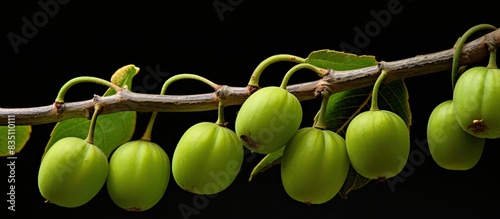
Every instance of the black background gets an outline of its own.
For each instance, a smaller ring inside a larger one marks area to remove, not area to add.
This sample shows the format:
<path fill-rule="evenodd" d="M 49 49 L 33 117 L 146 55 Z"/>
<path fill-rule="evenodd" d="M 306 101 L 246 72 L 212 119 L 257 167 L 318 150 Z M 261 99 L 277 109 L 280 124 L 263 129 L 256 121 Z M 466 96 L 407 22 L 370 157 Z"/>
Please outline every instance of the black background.
<path fill-rule="evenodd" d="M 147 93 L 159 93 L 162 82 L 172 75 L 183 73 L 199 74 L 221 85 L 245 86 L 254 68 L 263 60 L 272 55 L 283 53 L 306 57 L 310 52 L 321 49 L 341 50 L 340 43 L 345 42 L 352 45 L 356 34 L 354 28 L 364 29 L 366 24 L 375 20 L 370 11 L 386 10 L 389 1 L 298 2 L 282 1 L 220 1 L 227 4 L 234 3 L 233 10 L 225 12 L 221 21 L 211 2 L 179 1 L 159 3 L 111 3 L 84 1 L 72 1 L 60 6 L 55 16 L 49 18 L 26 43 L 20 45 L 16 54 L 7 36 L 8 32 L 22 35 L 23 17 L 30 19 L 43 9 L 36 2 L 11 1 L 2 5 L 1 64 L 0 106 L 5 108 L 43 106 L 52 103 L 60 87 L 73 77 L 88 75 L 108 79 L 115 70 L 127 64 L 134 64 L 142 69 L 134 79 L 134 85 L 141 87 L 148 68 L 161 70 L 165 75 L 156 87 L 147 89 Z M 387 184 L 372 183 L 352 193 L 346 201 L 337 196 L 323 205 L 307 206 L 288 197 L 282 187 L 278 167 L 274 167 L 248 181 L 249 174 L 262 156 L 251 157 L 248 153 L 238 178 L 229 188 L 216 196 L 204 199 L 181 190 L 172 178 L 163 199 L 152 209 L 139 213 L 126 212 L 114 205 L 104 188 L 93 200 L 81 207 L 70 209 L 44 204 L 37 187 L 37 175 L 39 160 L 54 124 L 35 125 L 30 140 L 18 157 L 16 170 L 16 217 L 28 212 L 38 216 L 65 216 L 71 218 L 87 218 L 95 216 L 142 218 L 184 218 L 178 208 L 182 204 L 196 208 L 194 201 L 204 206 L 188 218 L 320 218 L 361 217 L 424 218 L 444 215 L 448 217 L 471 216 L 478 218 L 499 218 L 498 210 L 500 190 L 494 178 L 498 172 L 500 151 L 497 140 L 488 140 L 481 160 L 473 169 L 466 171 L 451 171 L 442 169 L 428 156 L 419 157 L 401 183 L 396 183 L 393 191 Z M 500 26 L 496 8 L 481 1 L 474 1 L 440 5 L 422 1 L 401 0 L 402 13 L 392 14 L 387 26 L 382 28 L 358 54 L 375 55 L 378 60 L 391 61 L 449 49 L 468 28 L 481 23 Z M 452 98 L 450 72 L 446 71 L 406 79 L 413 119 L 411 128 L 412 154 L 417 155 L 423 152 L 416 142 L 425 142 L 427 120 L 433 108 L 444 101 Z M 158 116 L 152 138 L 171 156 L 176 143 L 184 131 L 199 121 L 216 121 L 216 111 L 204 112 L 162 113 Z M 288 63 L 278 63 L 267 68 L 261 78 L 261 86 L 279 85 L 284 74 L 292 65 Z M 66 101 L 86 100 L 105 91 L 104 87 L 91 84 L 74 86 L 67 95 Z M 209 87 L 198 82 L 188 80 L 175 83 L 169 87 L 169 94 L 190 94 L 211 92 Z M 303 102 L 304 112 L 303 126 L 310 126 L 320 103 L 312 100 Z M 318 79 L 313 73 L 304 71 L 293 76 L 290 83 L 299 83 Z M 149 113 L 139 113 L 135 138 L 139 138 L 149 117 Z M 230 123 L 234 121 L 238 106 L 226 107 L 226 118 Z M 4 165 L 5 178 L 0 181 L 6 182 L 8 171 Z M 0 192 L 6 194 L 9 188 L 5 185 Z"/>

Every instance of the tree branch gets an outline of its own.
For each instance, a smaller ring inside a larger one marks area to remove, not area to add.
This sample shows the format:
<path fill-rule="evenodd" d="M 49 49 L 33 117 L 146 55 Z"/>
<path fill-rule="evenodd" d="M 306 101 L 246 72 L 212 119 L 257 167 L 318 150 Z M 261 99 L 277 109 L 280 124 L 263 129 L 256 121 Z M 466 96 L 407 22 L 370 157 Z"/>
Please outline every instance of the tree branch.
<path fill-rule="evenodd" d="M 101 115 L 123 111 L 152 112 L 189 112 L 213 110 L 217 109 L 219 100 L 224 102 L 226 106 L 241 105 L 251 93 L 250 87 L 233 87 L 225 85 L 213 93 L 190 95 L 167 95 L 135 93 L 125 89 L 111 96 L 104 97 L 96 96 L 90 100 L 60 104 L 56 103 L 46 106 L 23 108 L 0 108 L 0 125 L 8 125 L 8 116 L 15 116 L 16 125 L 36 125 L 57 122 L 72 118 L 90 118 L 96 104 L 99 104 L 102 109 Z M 386 69 L 390 74 L 385 82 L 427 74 L 451 70 L 454 52 L 454 48 L 442 51 L 390 62 L 380 61 L 379 65 L 360 69 L 345 71 L 336 71 L 330 70 L 320 80 L 287 86 L 287 90 L 296 96 L 300 101 L 314 99 L 320 97 L 319 93 L 325 89 L 329 89 L 332 93 L 373 85 L 382 69 Z M 500 30 L 495 30 L 466 44 L 463 48 L 459 61 L 460 65 L 469 65 L 487 58 L 489 53 L 489 45 L 500 46 Z"/>

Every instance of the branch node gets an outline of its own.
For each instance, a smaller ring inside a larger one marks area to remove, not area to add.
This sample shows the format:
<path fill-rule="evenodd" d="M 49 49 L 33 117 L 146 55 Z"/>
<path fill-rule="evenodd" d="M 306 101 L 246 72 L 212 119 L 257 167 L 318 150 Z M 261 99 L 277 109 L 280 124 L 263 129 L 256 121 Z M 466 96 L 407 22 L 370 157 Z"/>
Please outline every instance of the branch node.
<path fill-rule="evenodd" d="M 222 85 L 218 87 L 218 88 L 215 92 L 216 97 L 220 102 L 224 102 L 227 101 L 228 97 L 230 92 L 227 85 Z"/>
<path fill-rule="evenodd" d="M 320 82 L 322 81 L 327 83 L 328 84 L 334 84 L 335 82 L 334 73 L 335 75 L 336 71 L 332 69 L 328 69 L 322 76 L 320 80 Z"/>
<path fill-rule="evenodd" d="M 381 75 L 383 70 L 385 70 L 387 72 L 387 76 L 384 80 L 383 83 L 386 83 L 392 80 L 391 76 L 391 72 L 390 68 L 386 66 L 386 62 L 384 61 L 380 61 L 377 66 L 378 67 L 377 69 L 377 73 L 379 77 Z"/>
<path fill-rule="evenodd" d="M 322 73 L 322 78 L 328 77 L 330 75 L 328 74 L 333 74 L 335 71 L 332 69 L 329 68 L 327 69 L 323 72 L 322 71 L 323 75 Z"/>
<path fill-rule="evenodd" d="M 249 85 L 246 87 L 246 91 L 247 95 L 250 95 L 257 91 L 259 88 L 260 87 Z"/>
<path fill-rule="evenodd" d="M 322 76 L 322 77 L 326 76 L 331 72 L 333 72 L 333 70 L 329 68 L 328 69 L 320 68 L 319 70 Z"/>
<path fill-rule="evenodd" d="M 386 71 L 389 71 L 386 66 L 386 62 L 384 61 L 379 61 L 378 64 L 378 71 L 379 75 L 381 73 L 383 69 L 386 69 Z"/>
<path fill-rule="evenodd" d="M 55 101 L 53 104 L 54 109 L 56 117 L 59 119 L 61 117 L 61 113 L 64 111 L 65 105 L 64 107 L 64 102 L 61 102 Z"/>
<path fill-rule="evenodd" d="M 100 98 L 102 98 L 98 95 L 96 95 L 94 94 L 92 101 L 93 101 L 95 105 L 99 102 L 100 102 Z"/>
<path fill-rule="evenodd" d="M 485 43 L 487 47 L 488 51 L 493 51 L 491 50 L 497 49 L 497 45 L 495 41 L 491 35 L 489 35 L 485 37 Z"/>
<path fill-rule="evenodd" d="M 333 77 L 334 79 L 333 74 L 336 72 L 332 69 L 327 69 L 325 73 L 324 73 L 317 86 L 317 87 L 314 92 L 314 97 L 318 99 L 321 98 L 323 98 L 323 93 L 324 91 L 328 91 L 329 93 L 333 93 L 333 85 L 336 84 L 332 81 Z"/>
<path fill-rule="evenodd" d="M 55 108 L 57 112 L 59 112 L 63 110 L 64 108 L 64 102 L 57 102 L 57 101 L 53 103 L 53 105 Z"/>
<path fill-rule="evenodd" d="M 93 107 L 89 108 L 88 108 L 85 110 L 86 114 L 85 113 L 85 118 L 90 120 L 91 119 L 94 112 L 97 108 L 101 108 L 103 107 L 99 105 L 100 100 L 101 102 L 101 97 L 99 95 L 95 95 L 95 93 L 92 99 L 93 105 Z"/>

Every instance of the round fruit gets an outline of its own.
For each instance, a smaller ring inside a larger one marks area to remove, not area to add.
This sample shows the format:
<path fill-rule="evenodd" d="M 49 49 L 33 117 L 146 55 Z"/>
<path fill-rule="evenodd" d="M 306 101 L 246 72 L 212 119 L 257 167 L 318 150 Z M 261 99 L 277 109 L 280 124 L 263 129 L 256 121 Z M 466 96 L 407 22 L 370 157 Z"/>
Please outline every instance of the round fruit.
<path fill-rule="evenodd" d="M 39 170 L 38 177 L 38 185 L 40 193 L 48 202 L 64 207 L 78 207 L 83 205 L 90 201 L 100 190 L 106 181 L 108 170 L 108 161 L 106 155 L 96 146 L 76 137 L 67 137 L 59 140 L 52 145 L 43 157 Z"/>
<path fill-rule="evenodd" d="M 282 148 L 299 128 L 302 120 L 302 108 L 298 99 L 286 90 L 279 87 L 275 87 L 271 86 L 260 89 L 248 97 L 246 101 L 242 104 L 235 121 L 235 130 L 237 135 L 245 147 L 254 152 L 262 154 L 266 154 L 274 152 Z"/>
<path fill-rule="evenodd" d="M 308 204 L 321 204 L 330 200 L 339 192 L 345 181 L 349 170 L 349 159 L 347 153 L 344 139 L 340 135 L 328 130 L 322 130 L 311 127 L 299 129 L 285 147 L 281 161 L 281 177 L 284 188 L 288 195 L 295 200 Z"/>
<path fill-rule="evenodd" d="M 448 100 L 438 105 L 431 113 L 428 123 L 427 132 L 428 144 L 431 155 L 436 163 L 442 168 L 450 170 L 468 170 L 475 166 L 481 157 L 484 146 L 485 140 L 484 138 L 478 138 L 464 131 L 460 126 L 456 119 L 452 100 Z"/>
<path fill-rule="evenodd" d="M 500 69 L 479 66 L 468 69 L 458 79 L 455 86 L 453 96 L 453 103 L 456 117 L 461 127 L 467 132 L 477 137 L 491 139 L 500 137 L 500 115 L 498 111 L 500 108 L 500 84 Z"/>
<path fill-rule="evenodd" d="M 172 174 L 177 184 L 183 189 L 192 193 L 199 194 L 214 194 L 223 191 L 233 182 L 240 170 L 244 156 L 244 150 L 234 131 L 228 128 L 209 122 L 202 122 L 196 124 L 188 129 L 180 139 L 174 151 L 172 159 Z"/>
<path fill-rule="evenodd" d="M 405 122 L 396 114 L 390 111 L 382 110 L 372 110 L 359 113 L 350 123 L 346 131 L 346 147 L 350 161 L 354 169 L 362 176 L 369 179 L 375 179 L 381 181 L 394 176 L 400 173 L 406 164 L 409 154 L 410 146 L 409 133 L 409 129 Z"/>
<path fill-rule="evenodd" d="M 164 150 L 157 144 L 149 141 L 141 140 L 137 140 L 123 144 L 114 151 L 110 159 L 107 186 L 108 193 L 115 204 L 124 209 L 130 211 L 144 211 L 150 209 L 158 203 L 165 193 L 170 177 L 170 161 L 168 156 Z"/>

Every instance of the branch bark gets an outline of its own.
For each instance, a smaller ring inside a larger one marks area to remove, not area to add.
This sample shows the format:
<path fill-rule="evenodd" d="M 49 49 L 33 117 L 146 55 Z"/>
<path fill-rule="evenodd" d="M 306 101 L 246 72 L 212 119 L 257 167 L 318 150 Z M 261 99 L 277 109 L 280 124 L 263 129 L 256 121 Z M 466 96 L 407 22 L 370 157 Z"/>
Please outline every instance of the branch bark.
<path fill-rule="evenodd" d="M 88 100 L 61 104 L 55 103 L 46 106 L 23 108 L 0 108 L 0 125 L 8 125 L 8 116 L 15 116 L 16 125 L 34 125 L 52 123 L 74 118 L 90 118 L 96 104 L 100 105 L 102 109 L 101 115 L 123 111 L 152 112 L 189 112 L 213 110 L 217 109 L 219 101 L 224 101 L 226 106 L 241 105 L 252 92 L 251 87 L 234 87 L 223 85 L 213 93 L 189 95 L 167 95 L 135 93 L 128 90 L 123 90 L 114 95 L 105 97 L 96 96 L 92 99 Z M 287 86 L 287 90 L 293 94 L 301 101 L 319 98 L 319 93 L 325 89 L 329 89 L 332 93 L 373 85 L 382 69 L 388 70 L 389 75 L 385 82 L 427 74 L 447 71 L 451 70 L 454 51 L 454 47 L 446 50 L 390 62 L 380 61 L 379 65 L 360 69 L 345 71 L 335 71 L 331 70 L 321 79 L 314 81 Z M 500 29 L 484 35 L 466 44 L 463 48 L 459 61 L 460 65 L 469 65 L 487 58 L 489 54 L 489 45 L 500 46 Z"/>

